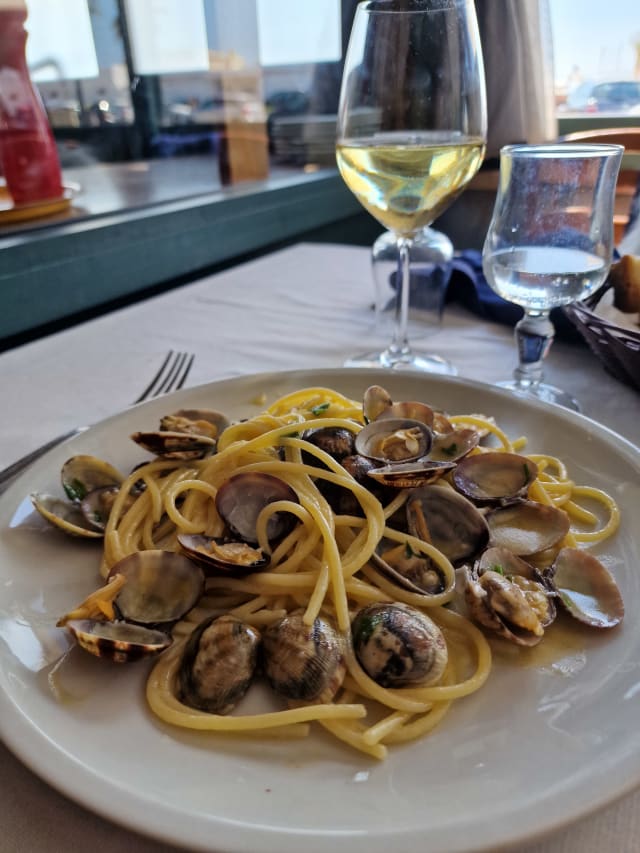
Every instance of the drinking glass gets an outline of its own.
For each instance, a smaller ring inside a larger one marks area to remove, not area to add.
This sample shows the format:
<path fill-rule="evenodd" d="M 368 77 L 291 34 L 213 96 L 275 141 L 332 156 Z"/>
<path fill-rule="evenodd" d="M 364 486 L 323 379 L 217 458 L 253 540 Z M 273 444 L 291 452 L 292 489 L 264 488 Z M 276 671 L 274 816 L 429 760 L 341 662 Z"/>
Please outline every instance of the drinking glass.
<path fill-rule="evenodd" d="M 515 327 L 519 358 L 513 381 L 496 383 L 505 388 L 579 411 L 579 403 L 569 392 L 543 383 L 543 362 L 554 338 L 554 328 L 549 317 L 551 309 L 585 298 L 601 286 L 608 274 L 613 252 L 613 222 L 616 182 L 624 148 L 617 144 L 555 144 L 506 146 L 501 150 L 499 186 L 492 219 L 483 248 L 483 269 L 489 285 L 501 297 L 524 308 L 525 314 Z"/>
<path fill-rule="evenodd" d="M 336 157 L 343 180 L 365 208 L 387 229 L 394 233 L 398 248 L 398 276 L 396 322 L 392 342 L 381 352 L 372 352 L 349 359 L 347 365 L 438 370 L 439 362 L 411 348 L 407 332 L 411 246 L 417 232 L 431 224 L 460 193 L 481 165 L 486 143 L 486 106 L 483 61 L 473 0 L 369 0 L 358 5 L 345 60 L 338 117 Z"/>

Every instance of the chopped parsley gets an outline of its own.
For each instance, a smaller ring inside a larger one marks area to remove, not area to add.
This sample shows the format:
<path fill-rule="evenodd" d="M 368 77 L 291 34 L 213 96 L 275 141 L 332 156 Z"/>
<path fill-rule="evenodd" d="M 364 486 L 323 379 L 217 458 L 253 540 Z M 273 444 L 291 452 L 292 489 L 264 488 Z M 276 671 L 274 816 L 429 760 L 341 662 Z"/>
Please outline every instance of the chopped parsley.
<path fill-rule="evenodd" d="M 503 576 L 505 575 L 505 572 L 503 567 L 499 564 L 496 564 L 492 565 L 490 570 Z"/>
<path fill-rule="evenodd" d="M 72 481 L 63 483 L 63 487 L 67 496 L 71 501 L 78 502 L 82 501 L 85 498 L 87 491 L 83 483 L 77 479 L 73 479 Z"/>
<path fill-rule="evenodd" d="M 523 465 L 525 480 L 525 482 L 528 482 L 530 477 L 530 469 L 528 465 L 529 464 L 524 463 Z"/>
<path fill-rule="evenodd" d="M 411 546 L 409 542 L 405 542 L 405 557 L 408 559 L 419 556 L 419 554 L 414 551 Z"/>
<path fill-rule="evenodd" d="M 315 417 L 327 411 L 331 405 L 328 401 L 324 403 L 320 404 L 311 408 L 311 412 Z"/>
<path fill-rule="evenodd" d="M 442 452 L 446 455 L 452 457 L 458 452 L 458 446 L 455 442 L 447 447 L 442 447 Z"/>
<path fill-rule="evenodd" d="M 298 438 L 300 435 L 299 431 L 292 431 L 294 432 L 287 433 L 282 435 L 283 439 L 288 437 L 293 438 Z"/>

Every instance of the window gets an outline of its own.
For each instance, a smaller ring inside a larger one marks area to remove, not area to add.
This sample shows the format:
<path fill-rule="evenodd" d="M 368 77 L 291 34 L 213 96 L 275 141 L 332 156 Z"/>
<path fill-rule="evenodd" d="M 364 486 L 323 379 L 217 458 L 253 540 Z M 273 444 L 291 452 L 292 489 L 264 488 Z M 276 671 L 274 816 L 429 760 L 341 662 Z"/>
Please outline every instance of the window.
<path fill-rule="evenodd" d="M 611 124 L 614 119 L 636 117 L 640 123 L 640 19 L 637 0 L 612 0 L 604 7 L 600 0 L 554 0 L 549 4 L 553 36 L 556 102 L 559 118 L 591 117 L 601 119 L 603 124 Z"/>

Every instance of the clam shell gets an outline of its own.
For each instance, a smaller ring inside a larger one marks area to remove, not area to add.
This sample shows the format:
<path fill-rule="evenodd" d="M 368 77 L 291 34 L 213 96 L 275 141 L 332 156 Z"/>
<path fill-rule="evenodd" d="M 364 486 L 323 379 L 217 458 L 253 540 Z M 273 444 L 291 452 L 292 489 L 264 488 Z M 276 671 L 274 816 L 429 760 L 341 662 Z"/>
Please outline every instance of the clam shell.
<path fill-rule="evenodd" d="M 74 636 L 79 646 L 95 656 L 109 659 L 117 663 L 126 663 L 160 653 L 171 645 L 173 639 L 166 633 L 121 621 L 111 622 L 103 622 L 91 620 L 71 620 L 65 624 Z"/>
<path fill-rule="evenodd" d="M 534 482 L 538 474 L 537 465 L 526 457 L 516 454 L 504 452 L 487 452 L 465 457 L 459 462 L 452 478 L 453 484 L 460 492 L 471 500 L 479 504 L 494 503 L 519 497 L 526 494 L 530 485 Z"/>
<path fill-rule="evenodd" d="M 243 541 L 257 545 L 256 523 L 260 512 L 270 503 L 283 500 L 299 504 L 297 493 L 283 480 L 270 474 L 249 472 L 234 475 L 224 482 L 216 494 L 216 506 L 218 513 L 235 535 Z M 270 542 L 286 534 L 297 524 L 298 520 L 294 515 L 284 512 L 272 515 L 267 526 L 267 536 Z"/>
<path fill-rule="evenodd" d="M 343 640 L 328 620 L 318 616 L 310 626 L 303 622 L 304 611 L 300 610 L 289 614 L 268 628 L 263 634 L 263 663 L 265 676 L 273 689 L 290 700 L 306 702 L 330 702 L 342 683 L 346 670 L 343 654 Z"/>
<path fill-rule="evenodd" d="M 116 598 L 114 603 L 121 617 L 128 622 L 151 626 L 170 625 L 181 618 L 194 607 L 204 591 L 205 578 L 202 569 L 184 555 L 164 550 L 146 550 L 129 555 L 114 565 L 110 570 L 107 581 L 119 573 L 126 578 L 126 583 Z"/>
<path fill-rule="evenodd" d="M 70 500 L 76 502 L 81 502 L 90 491 L 106 486 L 119 486 L 124 480 L 124 476 L 113 466 L 107 462 L 97 457 L 89 455 L 77 455 L 68 459 L 63 465 L 61 471 L 61 482 L 65 493 Z"/>
<path fill-rule="evenodd" d="M 540 552 L 556 545 L 565 537 L 569 530 L 570 522 L 567 513 L 555 507 L 547 506 L 531 501 L 519 501 L 493 510 L 487 514 L 486 520 L 489 527 L 491 544 L 504 547 L 519 556 L 527 556 Z"/>
<path fill-rule="evenodd" d="M 457 565 L 475 557 L 487 544 L 489 537 L 489 532 L 486 521 L 475 506 L 460 494 L 445 486 L 430 485 L 411 492 L 406 507 L 409 531 L 415 536 L 432 544 L 446 555 L 453 564 Z"/>
<path fill-rule="evenodd" d="M 83 538 L 92 538 L 97 539 L 103 537 L 103 533 L 90 524 L 78 504 L 63 500 L 50 495 L 34 493 L 30 495 L 31 500 L 34 507 L 42 517 L 46 519 L 49 523 L 63 531 L 67 534 Z"/>
<path fill-rule="evenodd" d="M 386 417 L 367 424 L 355 437 L 355 445 L 357 453 L 385 464 L 408 463 L 413 462 L 427 455 L 430 449 L 432 441 L 432 433 L 428 426 L 420 421 L 406 418 Z"/>
<path fill-rule="evenodd" d="M 178 670 L 178 693 L 180 700 L 191 707 L 211 713 L 222 714 L 229 713 L 246 693 L 251 683 L 256 666 L 260 634 L 253 627 L 230 615 L 218 617 L 209 617 L 197 626 L 187 640 Z"/>
<path fill-rule="evenodd" d="M 229 541 L 222 538 L 196 534 L 179 534 L 177 538 L 180 545 L 188 556 L 204 567 L 226 573 L 243 574 L 264 570 L 270 564 L 270 556 L 259 549 L 250 546 L 245 543 Z"/>
<path fill-rule="evenodd" d="M 552 583 L 558 594 L 560 600 L 571 615 L 579 621 L 596 628 L 611 628 L 620 623 L 624 616 L 624 604 L 618 587 L 612 575 L 598 559 L 584 550 L 566 547 L 560 550 L 552 567 Z"/>
<path fill-rule="evenodd" d="M 455 467 L 455 462 L 433 461 L 428 457 L 415 462 L 390 464 L 373 468 L 368 472 L 368 476 L 381 484 L 398 489 L 415 488 L 435 483 Z"/>
<path fill-rule="evenodd" d="M 431 618 L 415 608 L 399 603 L 375 603 L 367 606 L 358 611 L 352 623 L 352 634 L 354 650 L 359 663 L 371 678 L 383 687 L 398 687 L 418 684 L 422 685 L 436 683 L 443 676 L 448 660 L 448 652 L 444 637 L 440 629 Z"/>

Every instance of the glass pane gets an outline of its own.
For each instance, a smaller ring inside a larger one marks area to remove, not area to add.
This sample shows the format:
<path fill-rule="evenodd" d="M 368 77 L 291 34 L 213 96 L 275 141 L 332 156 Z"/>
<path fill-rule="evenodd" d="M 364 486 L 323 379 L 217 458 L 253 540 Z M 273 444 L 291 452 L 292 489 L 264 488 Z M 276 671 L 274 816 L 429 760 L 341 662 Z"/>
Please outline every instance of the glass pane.
<path fill-rule="evenodd" d="M 589 116 L 594 117 L 637 116 L 640 122 L 640 23 L 637 0 L 611 0 L 604 6 L 600 0 L 553 0 L 549 5 L 553 32 L 556 100 L 559 116 Z"/>
<path fill-rule="evenodd" d="M 225 190 L 232 185 L 293 177 L 335 166 L 335 123 L 344 47 L 357 0 L 192 0 L 56 0 L 27 0 L 27 62 L 29 77 L 41 96 L 57 147 L 64 184 L 73 195 L 67 208 L 48 216 L 21 211 L 18 222 L 6 186 L 0 185 L 0 234 L 19 228 L 40 227 L 70 218 L 91 216 Z"/>

